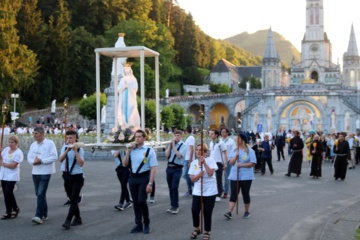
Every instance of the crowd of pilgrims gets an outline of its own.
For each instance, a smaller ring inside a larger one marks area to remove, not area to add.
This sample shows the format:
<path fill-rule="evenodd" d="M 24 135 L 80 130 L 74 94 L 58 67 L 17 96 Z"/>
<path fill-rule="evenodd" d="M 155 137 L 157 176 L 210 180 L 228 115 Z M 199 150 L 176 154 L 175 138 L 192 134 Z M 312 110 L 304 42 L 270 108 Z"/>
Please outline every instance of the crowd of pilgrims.
<path fill-rule="evenodd" d="M 189 238 L 196 239 L 201 233 L 204 240 L 210 239 L 212 212 L 216 202 L 229 197 L 228 209 L 224 214 L 225 219 L 231 219 L 235 207 L 239 201 L 238 197 L 241 191 L 245 220 L 250 217 L 250 191 L 252 182 L 255 178 L 255 173 L 265 174 L 267 164 L 270 174 L 274 173 L 272 162 L 272 152 L 276 149 L 277 161 L 285 160 L 284 148 L 289 158 L 288 172 L 284 175 L 289 177 L 293 174 L 300 176 L 304 157 L 311 165 L 310 176 L 316 179 L 322 177 L 322 163 L 327 160 L 334 163 L 334 180 L 344 180 L 349 163 L 349 169 L 354 169 L 360 158 L 359 136 L 352 134 L 348 136 L 343 132 L 328 135 L 310 130 L 306 135 L 299 132 L 290 130 L 286 132 L 279 128 L 275 134 L 265 133 L 236 132 L 225 128 L 209 130 L 208 135 L 210 142 L 198 144 L 195 140 L 192 127 L 188 126 L 184 131 L 175 130 L 170 144 L 166 147 L 165 156 L 167 160 L 166 179 L 169 188 L 170 206 L 166 211 L 171 214 L 176 214 L 180 211 L 179 200 L 179 184 L 182 176 L 185 180 L 188 189 L 184 195 L 193 199 L 191 210 L 194 229 Z M 149 211 L 147 204 L 147 197 L 150 193 L 150 203 L 154 203 L 156 169 L 158 165 L 156 153 L 151 147 L 146 145 L 148 131 L 139 130 L 135 131 L 135 143 L 127 146 L 127 150 L 116 150 L 112 151 L 116 167 L 116 173 L 121 186 L 120 199 L 115 209 L 122 211 L 133 206 L 135 218 L 135 227 L 131 229 L 131 233 L 151 233 Z M 61 162 L 65 189 L 70 202 L 69 214 L 63 226 L 66 230 L 72 226 L 81 225 L 82 221 L 78 204 L 78 200 L 84 181 L 82 173 L 82 167 L 84 163 L 84 151 L 81 146 L 76 145 L 78 134 L 74 128 L 69 128 L 66 134 L 67 143 L 62 147 L 60 156 L 58 155 L 53 142 L 45 137 L 46 130 L 41 126 L 34 129 L 34 142 L 32 146 L 40 146 L 45 142 L 53 147 L 51 159 L 44 165 L 46 155 L 48 151 L 36 153 L 31 148 L 27 157 L 29 163 L 33 165 L 33 178 L 36 190 L 37 177 L 55 173 L 53 162 L 57 160 Z M 19 179 L 19 166 L 24 156 L 18 146 L 19 139 L 15 136 L 11 136 L 8 141 L 9 147 L 2 148 L 0 176 L 3 189 L 5 204 L 7 210 L 1 219 L 7 219 L 16 218 L 20 211 L 15 199 L 13 191 L 15 184 Z M 41 206 L 46 204 L 46 198 L 44 203 L 38 201 L 37 213 L 32 221 L 40 225 L 47 216 L 47 207 L 45 211 Z M 39 199 L 47 193 L 45 189 L 45 193 L 35 193 Z M 204 227 L 200 226 L 202 216 L 204 220 Z M 49 170 L 45 170 L 44 166 L 50 166 Z M 47 177 L 47 185 L 51 177 Z"/>

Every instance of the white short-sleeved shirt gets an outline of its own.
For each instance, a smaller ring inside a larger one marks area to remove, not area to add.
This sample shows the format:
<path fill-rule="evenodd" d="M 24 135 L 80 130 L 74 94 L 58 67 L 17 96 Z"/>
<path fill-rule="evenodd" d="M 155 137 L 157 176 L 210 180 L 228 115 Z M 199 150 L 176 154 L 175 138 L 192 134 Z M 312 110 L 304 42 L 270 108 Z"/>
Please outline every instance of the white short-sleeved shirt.
<path fill-rule="evenodd" d="M 191 135 L 189 135 L 185 141 L 186 149 L 185 160 L 190 160 L 190 146 L 193 146 L 194 148 L 194 154 L 192 160 L 196 159 L 195 158 L 195 138 Z"/>
<path fill-rule="evenodd" d="M 222 140 L 219 140 L 215 145 L 213 141 L 211 141 L 209 146 L 210 152 L 210 157 L 214 159 L 216 162 L 223 163 L 224 159 L 223 159 L 224 157 L 223 152 L 227 150 L 227 148 L 225 144 Z"/>
<path fill-rule="evenodd" d="M 226 139 L 222 139 L 223 142 L 225 143 L 228 156 L 232 151 L 236 150 L 236 146 L 235 142 L 232 138 L 228 137 Z M 229 158 L 228 159 L 229 161 Z"/>
<path fill-rule="evenodd" d="M 1 166 L 0 173 L 0 180 L 13 181 L 20 181 L 20 164 L 23 160 L 24 156 L 23 157 L 23 153 L 19 148 L 12 153 L 10 154 L 9 155 L 10 147 L 6 147 L 2 152 L 3 163 L 10 164 L 14 162 L 15 162 L 19 163 L 16 168 L 12 169 Z"/>
<path fill-rule="evenodd" d="M 213 196 L 218 194 L 216 176 L 215 172 L 212 176 L 208 176 L 208 175 L 205 169 L 205 166 L 203 166 L 204 173 L 203 178 L 203 196 Z M 199 165 L 197 158 L 196 160 L 192 161 L 188 173 L 190 175 L 196 175 L 200 173 L 201 169 Z M 199 196 L 201 195 L 201 179 L 198 180 L 198 181 L 194 183 L 194 187 L 193 190 L 192 195 Z M 207 157 L 205 160 L 207 165 L 212 169 L 217 170 L 218 168 L 216 163 L 214 159 Z"/>

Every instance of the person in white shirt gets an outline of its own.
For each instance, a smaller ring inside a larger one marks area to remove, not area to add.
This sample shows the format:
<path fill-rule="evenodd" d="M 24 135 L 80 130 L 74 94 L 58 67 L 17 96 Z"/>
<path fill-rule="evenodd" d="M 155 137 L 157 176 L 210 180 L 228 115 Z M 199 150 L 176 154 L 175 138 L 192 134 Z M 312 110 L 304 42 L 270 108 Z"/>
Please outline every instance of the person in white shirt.
<path fill-rule="evenodd" d="M 197 159 L 192 162 L 189 169 L 189 174 L 191 179 L 194 184 L 193 194 L 192 211 L 193 225 L 194 229 L 190 239 L 196 239 L 199 234 L 201 234 L 200 225 L 200 214 L 201 206 L 203 206 L 204 222 L 204 231 L 203 239 L 210 239 L 211 223 L 212 213 L 215 203 L 215 199 L 218 193 L 217 188 L 217 182 L 214 174 L 218 167 L 214 159 L 210 157 L 205 157 L 208 150 L 206 143 L 202 147 L 200 143 L 196 148 Z"/>
<path fill-rule="evenodd" d="M 8 142 L 9 146 L 2 150 L 0 157 L 0 166 L 1 164 L 0 175 L 1 183 L 6 209 L 6 213 L 0 219 L 7 219 L 16 218 L 20 211 L 15 198 L 14 193 L 14 189 L 16 182 L 20 180 L 20 164 L 23 160 L 23 153 L 18 147 L 19 140 L 17 136 L 13 135 L 9 137 Z"/>
<path fill-rule="evenodd" d="M 28 162 L 32 167 L 32 175 L 35 189 L 35 193 L 37 197 L 37 205 L 35 217 L 32 218 L 32 221 L 38 224 L 44 223 L 42 220 L 48 218 L 48 210 L 47 206 L 46 193 L 50 179 L 52 174 L 56 172 L 55 167 L 55 162 L 58 158 L 57 150 L 54 142 L 51 140 L 45 138 L 44 128 L 40 127 L 35 127 L 33 134 L 35 142 L 31 144 L 27 157 Z"/>
<path fill-rule="evenodd" d="M 4 135 L 9 135 L 11 130 L 9 126 L 7 124 L 4 129 Z"/>
<path fill-rule="evenodd" d="M 223 171 L 226 170 L 227 166 L 227 160 L 228 162 L 227 155 L 227 149 L 225 144 L 223 141 L 219 140 L 219 131 L 217 130 L 210 130 L 209 135 L 212 140 L 210 143 L 209 147 L 210 151 L 210 157 L 214 159 L 216 161 L 218 168 L 216 172 L 216 176 L 218 193 L 218 197 L 216 197 L 216 201 L 220 201 L 223 190 L 222 187 L 222 181 Z"/>
<path fill-rule="evenodd" d="M 195 139 L 193 135 L 192 137 L 192 128 L 193 127 L 189 126 L 185 128 L 185 133 L 187 136 L 185 141 L 186 151 L 184 165 L 183 173 L 183 177 L 186 181 L 187 186 L 188 190 L 185 194 L 185 196 L 189 196 L 192 195 L 192 188 L 193 184 L 189 176 L 188 171 L 191 163 L 195 157 Z"/>
<path fill-rule="evenodd" d="M 59 134 L 61 131 L 56 127 L 54 130 L 54 134 Z"/>
<path fill-rule="evenodd" d="M 348 140 L 347 140 L 349 144 L 350 151 L 350 155 L 351 159 L 349 160 L 351 167 L 350 165 L 349 169 L 355 169 L 355 146 L 357 146 L 353 143 L 355 143 L 355 134 L 351 133 L 349 136 Z"/>
<path fill-rule="evenodd" d="M 222 136 L 221 140 L 225 143 L 226 147 L 227 153 L 228 154 L 236 149 L 236 145 L 234 140 L 229 136 L 230 134 L 230 132 L 228 128 L 222 128 L 221 131 L 221 136 Z M 224 182 L 225 180 L 224 187 L 224 191 L 223 198 L 227 198 L 228 197 L 229 189 L 229 182 L 228 178 L 230 173 L 231 167 L 231 166 L 228 160 L 227 163 L 227 167 L 225 173 L 225 177 Z"/>

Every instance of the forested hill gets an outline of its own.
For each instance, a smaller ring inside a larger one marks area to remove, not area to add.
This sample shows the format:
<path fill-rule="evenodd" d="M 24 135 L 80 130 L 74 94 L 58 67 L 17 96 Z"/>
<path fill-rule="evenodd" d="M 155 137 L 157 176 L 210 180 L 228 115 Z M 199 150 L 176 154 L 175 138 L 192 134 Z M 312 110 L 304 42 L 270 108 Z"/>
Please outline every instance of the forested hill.
<path fill-rule="evenodd" d="M 94 49 L 101 47 L 113 47 L 118 37 L 118 33 L 125 33 L 125 42 L 127 46 L 145 46 L 159 52 L 161 65 L 160 72 L 160 92 L 163 96 L 169 80 L 189 84 L 201 84 L 205 75 L 222 58 L 226 59 L 236 65 L 261 65 L 261 57 L 252 54 L 228 42 L 211 38 L 196 25 L 191 14 L 185 12 L 179 5 L 176 0 L 1 0 L 0 7 L 0 60 L 0 99 L 9 98 L 11 93 L 19 93 L 21 97 L 17 101 L 17 109 L 21 111 L 25 105 L 40 108 L 48 107 L 54 98 L 61 103 L 66 96 L 72 99 L 85 95 L 91 95 L 95 90 L 95 58 Z M 154 97 L 155 88 L 154 80 L 154 63 L 151 59 L 146 61 L 145 68 L 145 91 L 146 97 Z M 112 59 L 101 57 L 101 89 L 109 87 Z M 138 59 L 129 59 L 133 64 L 134 75 L 139 79 L 139 68 Z"/>
<path fill-rule="evenodd" d="M 265 52 L 266 43 L 268 34 L 268 30 L 261 30 L 251 34 L 244 32 L 228 38 L 224 40 L 229 42 L 242 48 L 256 55 L 263 56 Z M 294 55 L 296 62 L 299 61 L 301 57 L 299 52 L 291 42 L 286 40 L 282 35 L 276 32 L 273 32 L 274 39 L 276 48 L 280 56 L 281 60 L 285 62 L 289 65 L 291 65 L 291 61 Z"/>

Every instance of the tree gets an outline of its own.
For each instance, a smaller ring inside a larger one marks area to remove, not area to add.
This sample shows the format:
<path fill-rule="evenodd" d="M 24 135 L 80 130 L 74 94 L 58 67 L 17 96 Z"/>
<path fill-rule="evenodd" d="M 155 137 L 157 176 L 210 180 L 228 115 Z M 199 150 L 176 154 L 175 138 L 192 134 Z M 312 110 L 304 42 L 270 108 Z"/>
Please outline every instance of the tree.
<path fill-rule="evenodd" d="M 172 127 L 174 123 L 175 119 L 175 117 L 172 108 L 169 106 L 165 106 L 161 111 L 161 121 L 164 125 L 165 128 L 168 129 Z"/>
<path fill-rule="evenodd" d="M 48 76 L 52 76 L 52 83 L 51 96 L 56 99 L 71 95 L 70 74 L 70 68 L 72 59 L 69 58 L 69 50 L 71 43 L 71 35 L 70 18 L 70 14 L 68 10 L 65 6 L 65 0 L 59 0 L 59 4 L 57 9 L 54 14 L 50 16 L 49 23 L 49 36 L 48 47 L 49 51 L 47 54 L 51 56 L 50 60 L 46 66 L 44 66 L 47 72 L 46 75 Z"/>
<path fill-rule="evenodd" d="M 25 45 L 19 43 L 18 31 L 15 27 L 16 23 L 16 16 L 21 7 L 22 1 L 18 0 L 2 0 L 0 3 L 0 55 L 1 62 L 0 67 L 0 96 L 10 97 L 9 95 L 15 90 L 27 89 L 33 83 L 37 73 L 38 67 L 38 62 L 36 58 L 36 54 Z"/>
<path fill-rule="evenodd" d="M 239 88 L 244 89 L 246 89 L 246 82 L 250 81 L 249 80 L 249 78 L 246 74 L 245 76 L 243 76 L 239 84 Z"/>
<path fill-rule="evenodd" d="M 246 82 L 250 81 L 250 85 L 251 89 L 261 89 L 261 80 L 256 78 L 255 76 L 248 77 L 246 74 L 242 79 L 239 84 L 239 88 L 244 89 L 246 89 Z"/>
<path fill-rule="evenodd" d="M 162 18 L 162 12 L 163 6 L 162 8 L 163 0 L 152 0 L 152 8 L 149 14 L 149 18 L 156 22 L 157 24 L 159 23 L 163 23 Z"/>
<path fill-rule="evenodd" d="M 79 113 L 84 117 L 86 117 L 91 120 L 95 120 L 97 119 L 96 106 L 96 93 L 95 93 L 90 96 L 81 100 L 78 105 L 79 105 Z M 100 108 L 102 108 L 102 106 L 106 105 L 107 102 L 106 95 L 105 93 L 100 93 Z"/>
<path fill-rule="evenodd" d="M 184 114 L 186 114 L 186 110 L 182 107 L 176 104 L 171 104 L 170 107 L 172 109 L 174 116 L 175 120 L 174 121 L 173 126 L 178 129 L 183 129 L 185 128 L 186 120 Z"/>
<path fill-rule="evenodd" d="M 179 63 L 182 68 L 190 67 L 194 66 L 198 66 L 197 62 L 199 51 L 199 41 L 197 37 L 196 27 L 191 14 L 187 14 L 184 24 L 184 28 L 185 30 L 180 40 L 180 44 L 181 51 L 179 51 Z"/>
<path fill-rule="evenodd" d="M 183 80 L 185 84 L 196 85 L 202 85 L 203 83 L 204 76 L 202 75 L 200 70 L 197 67 L 193 66 L 192 67 L 188 67 L 184 69 L 183 74 Z"/>
<path fill-rule="evenodd" d="M 166 26 L 169 27 L 170 25 L 171 19 L 171 15 L 172 9 L 174 5 L 174 3 L 178 3 L 178 1 L 176 0 L 164 0 L 164 4 L 167 9 L 167 17 Z"/>
<path fill-rule="evenodd" d="M 232 89 L 226 85 L 224 84 L 216 84 L 210 83 L 210 86 L 209 87 L 212 92 L 217 93 L 231 93 L 232 91 Z"/>
<path fill-rule="evenodd" d="M 152 0 L 131 0 L 127 5 L 127 9 L 129 10 L 129 14 L 127 18 L 128 19 L 132 19 L 140 21 L 145 21 L 149 20 L 149 15 L 151 11 L 153 3 L 152 4 Z"/>
<path fill-rule="evenodd" d="M 80 27 L 73 30 L 70 37 L 71 41 L 71 45 L 69 47 L 69 57 L 72 61 L 69 67 L 71 73 L 69 76 L 69 81 L 71 84 L 70 94 L 76 96 L 81 96 L 86 93 L 86 94 L 90 94 L 94 92 L 96 87 L 95 69 L 94 58 L 94 49 L 100 46 L 105 45 L 105 40 L 102 36 L 98 36 L 94 37 L 90 32 L 86 31 L 84 27 Z M 111 64 L 112 58 L 104 58 L 100 60 L 101 65 L 100 78 L 102 88 L 108 87 L 110 80 Z"/>
<path fill-rule="evenodd" d="M 151 100 L 146 100 L 145 103 L 145 127 L 149 128 L 151 129 L 156 127 L 156 105 L 155 101 Z M 141 113 L 141 99 L 138 97 L 137 99 L 138 109 L 140 116 L 140 118 L 142 118 Z"/>
<path fill-rule="evenodd" d="M 172 60 L 175 55 L 175 51 L 173 49 L 174 40 L 171 35 L 168 29 L 161 24 L 157 24 L 151 20 L 146 21 L 131 20 L 123 21 L 105 33 L 108 44 L 113 43 L 117 40 L 118 33 L 122 32 L 126 33 L 125 41 L 127 46 L 145 46 L 151 48 L 160 53 L 161 68 L 160 75 L 160 88 L 162 89 L 161 94 L 165 91 L 166 82 L 173 73 Z M 145 90 L 146 97 L 155 97 L 154 72 L 154 58 L 147 58 L 145 66 L 145 78 L 146 92 Z M 140 80 L 139 73 L 140 73 L 139 66 L 139 59 L 133 59 L 134 63 L 133 68 L 134 75 Z"/>
<path fill-rule="evenodd" d="M 51 57 L 47 52 L 46 44 L 48 39 L 47 25 L 43 22 L 41 11 L 37 8 L 38 0 L 23 0 L 22 6 L 17 17 L 17 28 L 19 31 L 20 43 L 28 46 L 37 56 L 39 66 L 44 66 L 50 59 Z M 28 89 L 26 88 L 19 89 L 23 100 L 29 104 L 44 108 L 49 102 L 49 97 L 51 94 L 52 83 L 47 81 L 44 71 L 45 70 L 40 68 L 35 79 L 36 84 L 31 85 Z"/>
<path fill-rule="evenodd" d="M 251 89 L 261 89 L 261 80 L 256 78 L 255 76 L 251 76 L 249 80 L 250 81 L 250 85 Z"/>

